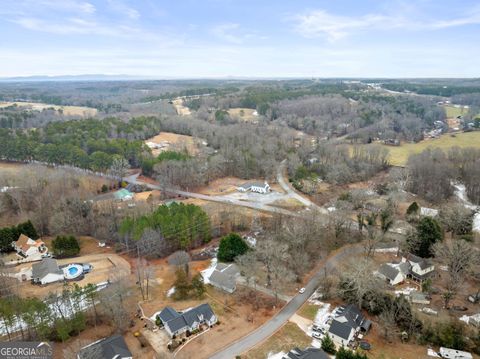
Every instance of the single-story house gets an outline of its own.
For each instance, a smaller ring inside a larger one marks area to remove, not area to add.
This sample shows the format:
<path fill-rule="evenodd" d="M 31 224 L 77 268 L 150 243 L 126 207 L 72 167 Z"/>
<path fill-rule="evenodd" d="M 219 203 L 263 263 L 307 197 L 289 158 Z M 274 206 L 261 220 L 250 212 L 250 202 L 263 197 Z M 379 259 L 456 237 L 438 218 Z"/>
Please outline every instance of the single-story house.
<path fill-rule="evenodd" d="M 408 272 L 407 276 L 418 282 L 422 282 L 431 276 L 434 272 L 435 268 L 433 264 L 428 260 L 414 255 L 409 253 L 402 257 L 402 263 L 408 263 L 410 266 L 409 272 Z M 407 264 L 404 264 L 405 267 Z"/>
<path fill-rule="evenodd" d="M 193 308 L 192 308 L 182 313 L 177 312 L 173 308 L 167 307 L 161 311 L 158 315 L 168 334 L 172 337 L 191 331 L 198 329 L 203 324 L 210 326 L 212 326 L 217 322 L 217 318 L 209 304 L 205 303 Z"/>
<path fill-rule="evenodd" d="M 218 263 L 208 279 L 208 282 L 215 287 L 225 291 L 229 293 L 233 293 L 236 289 L 236 279 L 240 274 L 238 267 L 234 264 L 230 264 Z"/>
<path fill-rule="evenodd" d="M 441 347 L 439 353 L 442 358 L 455 359 L 473 359 L 473 357 L 471 353 L 463 351 L 452 349 Z"/>
<path fill-rule="evenodd" d="M 34 240 L 21 233 L 17 241 L 12 242 L 12 246 L 17 253 L 25 257 L 28 257 L 34 255 L 40 255 L 48 252 L 48 249 L 43 241 L 39 239 Z"/>
<path fill-rule="evenodd" d="M 381 265 L 378 271 L 378 276 L 382 278 L 387 281 L 390 285 L 394 286 L 401 283 L 406 279 L 406 275 L 404 275 L 400 269 L 393 266 L 387 263 Z"/>
<path fill-rule="evenodd" d="M 116 335 L 108 338 L 104 338 L 86 346 L 81 349 L 77 354 L 77 359 L 132 359 L 133 356 L 128 347 L 123 337 L 119 335 Z"/>
<path fill-rule="evenodd" d="M 295 348 L 282 357 L 282 359 L 329 359 L 329 357 L 322 349 L 310 347 L 303 350 L 298 348 Z"/>
<path fill-rule="evenodd" d="M 43 258 L 41 261 L 32 265 L 32 281 L 37 284 L 46 284 L 64 280 L 64 274 L 63 270 L 59 268 L 56 260 L 52 258 Z"/>
<path fill-rule="evenodd" d="M 236 188 L 240 192 L 248 192 L 248 191 L 265 194 L 266 193 L 270 192 L 270 187 L 268 183 L 266 182 L 248 182 Z"/>
<path fill-rule="evenodd" d="M 424 293 L 419 292 L 415 291 L 412 291 L 409 295 L 409 296 L 411 303 L 416 304 L 430 304 L 430 300 L 426 294 Z"/>
<path fill-rule="evenodd" d="M 330 326 L 328 333 L 336 345 L 340 347 L 343 346 L 347 346 L 354 338 L 356 334 L 361 332 L 364 333 L 368 332 L 372 324 L 370 320 L 364 317 L 360 310 L 354 305 L 348 305 L 343 312 L 341 312 L 334 317 Z"/>

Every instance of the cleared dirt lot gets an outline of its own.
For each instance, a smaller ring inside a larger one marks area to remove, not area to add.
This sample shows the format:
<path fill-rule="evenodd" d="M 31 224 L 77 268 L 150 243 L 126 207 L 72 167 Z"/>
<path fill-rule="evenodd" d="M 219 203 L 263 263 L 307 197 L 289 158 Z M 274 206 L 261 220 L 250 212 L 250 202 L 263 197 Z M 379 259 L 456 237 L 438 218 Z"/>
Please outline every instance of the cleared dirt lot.
<path fill-rule="evenodd" d="M 254 123 L 258 121 L 258 114 L 256 110 L 248 108 L 232 108 L 228 110 L 229 115 L 234 118 L 237 118 L 242 121 L 247 122 L 254 122 Z"/>
<path fill-rule="evenodd" d="M 24 107 L 27 109 L 29 108 L 33 110 L 40 111 L 47 109 L 53 108 L 57 111 L 61 111 L 64 115 L 71 116 L 93 117 L 97 115 L 97 109 L 93 108 L 77 106 L 61 106 L 42 103 L 26 102 L 0 102 L 0 108 L 15 105 L 19 107 Z"/>
<path fill-rule="evenodd" d="M 109 253 L 101 253 L 97 254 L 92 254 L 71 258 L 57 260 L 59 265 L 63 265 L 71 263 L 88 263 L 93 266 L 93 270 L 89 273 L 81 280 L 72 282 L 82 286 L 92 283 L 95 284 L 109 280 L 114 281 L 121 276 L 130 274 L 130 265 L 126 260 L 117 254 Z M 25 297 L 31 296 L 38 297 L 45 297 L 51 292 L 61 291 L 63 287 L 63 282 L 52 283 L 44 286 L 33 285 L 29 281 L 25 281 L 19 288 L 21 295 Z M 32 264 L 25 264 L 15 267 L 15 270 L 19 271 L 23 269 L 30 269 Z"/>
<path fill-rule="evenodd" d="M 162 132 L 157 135 L 149 139 L 145 140 L 145 144 L 150 142 L 162 146 L 162 148 L 156 148 L 152 149 L 152 155 L 157 156 L 162 152 L 168 150 L 182 151 L 186 149 L 189 155 L 194 156 L 199 154 L 200 148 L 203 144 L 203 140 L 190 136 L 182 135 L 169 132 Z"/>

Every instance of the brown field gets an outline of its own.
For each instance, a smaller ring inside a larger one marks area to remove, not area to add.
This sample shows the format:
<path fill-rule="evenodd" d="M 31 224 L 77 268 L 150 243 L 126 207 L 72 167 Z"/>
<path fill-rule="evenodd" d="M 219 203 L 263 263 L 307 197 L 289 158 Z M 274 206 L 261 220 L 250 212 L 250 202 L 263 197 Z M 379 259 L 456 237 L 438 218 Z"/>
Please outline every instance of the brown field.
<path fill-rule="evenodd" d="M 247 180 L 235 177 L 224 177 L 212 181 L 205 187 L 199 188 L 196 192 L 208 195 L 224 195 L 237 192 L 237 187 L 247 182 L 262 182 L 263 184 L 264 179 L 251 179 Z M 280 185 L 273 183 L 269 183 L 272 190 L 282 193 L 284 192 Z"/>
<path fill-rule="evenodd" d="M 258 114 L 256 110 L 248 108 L 232 108 L 228 110 L 229 115 L 234 118 L 237 118 L 242 121 L 247 122 L 254 122 L 254 123 L 258 121 Z"/>
<path fill-rule="evenodd" d="M 23 107 L 38 111 L 52 108 L 57 111 L 62 111 L 64 115 L 71 116 L 93 117 L 97 115 L 98 111 L 94 108 L 85 107 L 77 106 L 64 106 L 52 105 L 43 103 L 25 102 L 0 102 L 0 108 L 16 105 L 19 107 Z"/>
<path fill-rule="evenodd" d="M 157 157 L 162 151 L 171 150 L 181 151 L 186 149 L 189 155 L 193 156 L 198 155 L 200 145 L 202 141 L 201 139 L 198 139 L 191 136 L 182 135 L 168 132 L 161 132 L 161 133 L 149 139 L 145 140 L 145 143 L 152 142 L 158 144 L 163 144 L 165 148 L 159 149 L 152 149 L 152 154 Z"/>
<path fill-rule="evenodd" d="M 178 115 L 182 116 L 186 116 L 191 115 L 191 112 L 189 108 L 184 105 L 184 103 L 183 99 L 178 98 L 172 101 Z"/>
<path fill-rule="evenodd" d="M 268 339 L 243 355 L 242 358 L 249 359 L 266 359 L 269 354 L 274 354 L 282 351 L 286 353 L 295 347 L 304 348 L 310 346 L 313 339 L 310 337 L 295 324 L 288 321 L 283 327 Z"/>
<path fill-rule="evenodd" d="M 100 253 L 98 254 L 92 254 L 73 258 L 59 259 L 57 264 L 62 265 L 72 263 L 90 263 L 94 267 L 91 273 L 86 274 L 83 279 L 73 282 L 81 286 L 91 283 L 95 284 L 109 280 L 113 281 L 121 276 L 130 275 L 131 270 L 128 261 L 116 254 L 110 253 Z M 62 282 L 53 283 L 43 286 L 32 285 L 29 281 L 21 283 L 19 289 L 21 296 L 26 297 L 30 296 L 39 297 L 44 297 L 53 292 L 61 292 L 63 286 Z M 15 267 L 16 271 L 24 268 L 31 268 L 31 263 L 28 263 Z"/>

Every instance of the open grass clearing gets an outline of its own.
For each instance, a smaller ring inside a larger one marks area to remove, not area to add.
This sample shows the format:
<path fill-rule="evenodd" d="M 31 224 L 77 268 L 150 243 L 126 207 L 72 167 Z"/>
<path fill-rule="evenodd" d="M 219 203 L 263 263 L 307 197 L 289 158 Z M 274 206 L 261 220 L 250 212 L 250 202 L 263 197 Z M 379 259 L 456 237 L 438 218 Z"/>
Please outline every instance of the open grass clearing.
<path fill-rule="evenodd" d="M 311 304 L 307 302 L 297 311 L 297 314 L 302 317 L 313 321 L 318 311 L 319 307 L 318 305 Z"/>
<path fill-rule="evenodd" d="M 295 347 L 304 348 L 311 345 L 312 339 L 294 323 L 288 322 L 272 336 L 258 346 L 252 349 L 243 355 L 242 358 L 251 359 L 265 359 L 271 354 L 282 352 L 286 353 Z"/>
<path fill-rule="evenodd" d="M 467 107 L 467 109 L 460 105 L 457 107 L 453 105 L 446 105 L 444 107 L 447 118 L 452 118 L 467 114 L 469 110 Z"/>
<path fill-rule="evenodd" d="M 256 110 L 255 109 L 245 108 L 232 108 L 228 110 L 228 112 L 231 117 L 240 119 L 242 121 L 249 122 L 253 122 L 258 120 L 258 114 Z"/>
<path fill-rule="evenodd" d="M 416 143 L 404 143 L 400 146 L 384 146 L 389 150 L 390 156 L 389 160 L 392 165 L 399 166 L 405 166 L 410 155 L 419 153 L 428 148 L 439 148 L 447 151 L 449 148 L 456 147 L 464 148 L 469 147 L 480 148 L 480 131 L 475 131 L 473 132 L 466 132 L 453 135 L 449 134 L 445 134 L 435 139 L 429 139 Z"/>
<path fill-rule="evenodd" d="M 94 108 L 79 106 L 61 106 L 42 103 L 28 102 L 0 102 L 0 108 L 7 107 L 15 105 L 19 107 L 23 107 L 38 111 L 41 111 L 45 109 L 51 109 L 51 108 L 68 116 L 72 116 L 93 117 L 97 115 L 98 111 Z"/>

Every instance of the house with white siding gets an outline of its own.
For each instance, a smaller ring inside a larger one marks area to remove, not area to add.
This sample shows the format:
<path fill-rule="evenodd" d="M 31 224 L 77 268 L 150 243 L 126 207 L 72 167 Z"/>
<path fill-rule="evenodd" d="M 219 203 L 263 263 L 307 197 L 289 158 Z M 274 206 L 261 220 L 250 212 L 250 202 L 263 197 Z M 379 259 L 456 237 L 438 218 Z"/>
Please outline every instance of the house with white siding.
<path fill-rule="evenodd" d="M 268 183 L 266 181 L 264 182 L 248 182 L 236 188 L 240 192 L 249 192 L 247 191 L 254 192 L 264 194 L 269 193 L 271 189 Z"/>

